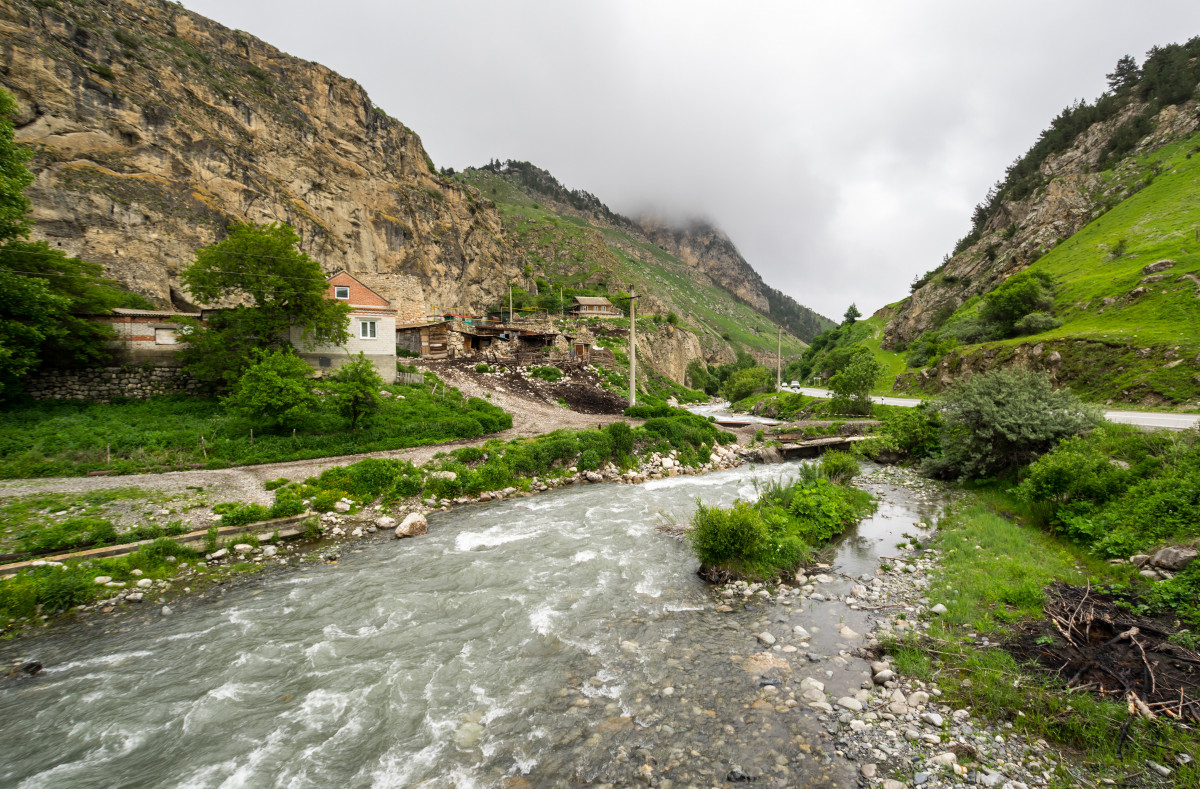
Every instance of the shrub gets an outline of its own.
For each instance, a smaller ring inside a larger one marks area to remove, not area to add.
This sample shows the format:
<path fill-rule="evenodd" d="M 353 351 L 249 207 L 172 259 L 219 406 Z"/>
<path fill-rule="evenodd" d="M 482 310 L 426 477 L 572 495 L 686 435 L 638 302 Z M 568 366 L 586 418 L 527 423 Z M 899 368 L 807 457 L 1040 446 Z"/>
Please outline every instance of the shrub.
<path fill-rule="evenodd" d="M 319 402 L 312 391 L 311 380 L 312 371 L 308 364 L 290 351 L 281 350 L 267 352 L 255 351 L 256 360 L 238 380 L 232 393 L 222 402 L 230 409 L 269 428 L 296 427 L 313 417 Z"/>
<path fill-rule="evenodd" d="M 612 448 L 613 454 L 619 457 L 632 455 L 634 447 L 634 438 L 633 431 L 626 422 L 614 422 L 605 427 L 605 431 L 608 435 Z"/>
<path fill-rule="evenodd" d="M 492 370 L 488 364 L 484 363 L 480 363 L 475 366 L 475 372 L 480 373 L 490 373 Z"/>
<path fill-rule="evenodd" d="M 798 523 L 798 536 L 812 544 L 821 544 L 839 534 L 855 522 L 869 509 L 870 495 L 863 491 L 839 486 L 825 479 L 820 479 L 810 484 L 796 485 L 792 490 L 788 510 Z"/>
<path fill-rule="evenodd" d="M 914 458 L 924 458 L 936 452 L 939 446 L 939 433 L 942 422 L 940 412 L 924 403 L 914 408 L 896 408 L 889 414 L 881 431 L 882 435 L 889 437 L 894 441 L 896 449 Z"/>
<path fill-rule="evenodd" d="M 943 399 L 935 405 L 943 420 L 940 435 L 941 455 L 927 458 L 923 468 L 934 476 L 953 477 L 965 481 L 1010 473 L 1053 448 L 1059 441 L 1095 426 L 1102 420 L 1098 409 L 1083 404 L 1067 389 L 1054 391 L 1047 375 L 1016 368 L 977 374 L 947 391 Z"/>
<path fill-rule="evenodd" d="M 691 545 L 703 566 L 716 566 L 731 562 L 755 562 L 759 560 L 768 542 L 768 530 L 757 508 L 748 502 L 737 501 L 729 509 L 711 508 L 700 504 L 693 520 L 693 529 L 690 535 Z"/>
<path fill-rule="evenodd" d="M 835 413 L 848 414 L 869 415 L 872 411 L 870 392 L 885 369 L 870 352 L 856 354 L 845 368 L 833 375 L 829 381 L 829 387 L 834 394 L 830 404 Z"/>
<path fill-rule="evenodd" d="M 832 481 L 839 483 L 847 482 L 858 474 L 860 469 L 858 460 L 848 453 L 839 451 L 828 451 L 821 457 L 820 469 L 823 476 Z"/>
<path fill-rule="evenodd" d="M 383 399 L 380 393 L 384 382 L 374 365 L 361 351 L 349 361 L 341 366 L 330 378 L 333 402 L 339 412 L 349 420 L 352 429 L 357 429 L 361 419 L 378 413 L 383 408 Z"/>
<path fill-rule="evenodd" d="M 1014 324 L 1014 333 L 1018 336 L 1037 334 L 1055 329 L 1062 325 L 1062 321 L 1045 312 L 1030 312 Z"/>
<path fill-rule="evenodd" d="M 264 506 L 254 503 L 247 503 L 228 502 L 214 505 L 213 512 L 222 515 L 221 522 L 223 526 L 238 526 L 265 520 L 270 516 L 270 511 Z"/>
<path fill-rule="evenodd" d="M 401 499 L 419 495 L 423 489 L 423 480 L 418 476 L 404 476 L 396 478 L 391 493 L 391 498 Z"/>
<path fill-rule="evenodd" d="M 754 367 L 748 369 L 738 370 L 729 375 L 725 382 L 721 387 L 721 396 L 731 402 L 735 402 L 755 394 L 775 391 L 775 377 L 766 367 Z"/>
<path fill-rule="evenodd" d="M 558 381 L 563 377 L 562 373 L 557 367 L 549 366 L 531 368 L 530 373 L 533 376 L 551 383 Z"/>
<path fill-rule="evenodd" d="M 298 493 L 290 488 L 282 488 L 277 491 L 275 501 L 268 514 L 269 518 L 282 518 L 301 514 L 305 511 L 305 507 Z"/>
<path fill-rule="evenodd" d="M 598 452 L 594 449 L 588 449 L 581 454 L 576 464 L 577 468 L 583 471 L 593 471 L 598 469 L 602 461 Z"/>

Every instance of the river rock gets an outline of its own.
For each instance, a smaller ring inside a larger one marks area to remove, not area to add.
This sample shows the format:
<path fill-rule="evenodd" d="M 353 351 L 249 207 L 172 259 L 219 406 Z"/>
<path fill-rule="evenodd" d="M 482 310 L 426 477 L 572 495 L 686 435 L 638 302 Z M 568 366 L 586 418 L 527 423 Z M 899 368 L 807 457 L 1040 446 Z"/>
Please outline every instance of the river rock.
<path fill-rule="evenodd" d="M 836 705 L 852 712 L 858 712 L 862 711 L 863 707 L 862 703 L 853 697 L 842 697 L 837 700 Z"/>
<path fill-rule="evenodd" d="M 1156 552 L 1150 560 L 1151 563 L 1158 567 L 1173 571 L 1181 570 L 1194 561 L 1197 555 L 1197 549 L 1178 546 L 1169 546 Z"/>
<path fill-rule="evenodd" d="M 939 603 L 933 606 L 930 610 L 933 613 L 939 615 L 947 613 L 947 609 L 944 605 Z"/>
<path fill-rule="evenodd" d="M 890 664 L 885 661 L 875 661 L 870 664 L 870 670 L 873 675 L 890 670 Z"/>
<path fill-rule="evenodd" d="M 375 520 L 374 525 L 380 529 L 393 529 L 396 523 L 396 520 L 390 516 L 384 515 Z"/>
<path fill-rule="evenodd" d="M 207 556 L 207 560 L 217 560 L 224 559 L 228 554 L 228 549 L 222 548 Z"/>
<path fill-rule="evenodd" d="M 140 588 L 150 588 L 153 584 L 153 580 L 149 579 L 141 579 L 136 582 L 136 586 Z"/>
<path fill-rule="evenodd" d="M 428 533 L 428 526 L 425 516 L 419 513 L 409 513 L 395 530 L 395 534 L 396 538 L 414 537 Z"/>
<path fill-rule="evenodd" d="M 584 476 L 589 482 L 596 483 L 603 481 L 603 477 L 600 473 L 595 471 L 590 470 L 585 472 L 584 471 Z"/>
<path fill-rule="evenodd" d="M 870 763 L 861 765 L 860 772 L 863 777 L 869 780 L 875 778 L 877 771 L 877 765 Z"/>
<path fill-rule="evenodd" d="M 109 576 L 96 576 L 93 580 L 96 585 L 104 585 L 112 581 L 112 578 Z"/>
<path fill-rule="evenodd" d="M 906 701 L 909 707 L 918 707 L 927 704 L 929 700 L 929 694 L 923 691 L 915 691 L 909 695 Z"/>
<path fill-rule="evenodd" d="M 454 734 L 454 742 L 459 748 L 468 749 L 475 747 L 481 738 L 484 732 L 484 727 L 478 723 L 468 722 L 459 727 Z"/>
<path fill-rule="evenodd" d="M 757 640 L 765 645 L 770 646 L 776 644 L 776 638 L 770 633 L 765 631 L 756 635 Z"/>
<path fill-rule="evenodd" d="M 882 784 L 882 789 L 905 789 L 905 785 L 900 781 L 893 779 L 885 779 Z"/>
<path fill-rule="evenodd" d="M 272 545 L 268 545 L 262 549 L 262 554 L 264 558 L 268 558 L 272 557 L 276 555 L 278 551 L 277 547 Z"/>
<path fill-rule="evenodd" d="M 244 543 L 240 543 L 233 546 L 234 553 L 241 555 L 249 553 L 253 551 L 254 547 L 248 544 Z"/>
<path fill-rule="evenodd" d="M 879 672 L 872 677 L 874 684 L 881 685 L 893 680 L 897 677 L 890 669 Z"/>
<path fill-rule="evenodd" d="M 452 471 L 434 471 L 429 474 L 429 477 L 433 479 L 445 480 L 451 482 L 457 481 L 457 473 Z"/>
<path fill-rule="evenodd" d="M 144 594 L 140 592 L 132 592 L 126 596 L 125 601 L 133 603 L 141 603 L 144 599 Z"/>
<path fill-rule="evenodd" d="M 956 754 L 952 752 L 944 752 L 934 756 L 929 759 L 929 762 L 941 765 L 950 765 L 955 763 L 957 759 Z"/>
<path fill-rule="evenodd" d="M 933 712 L 925 712 L 921 714 L 920 719 L 925 723 L 931 726 L 939 728 L 943 726 L 944 720 L 940 714 Z"/>
<path fill-rule="evenodd" d="M 811 634 L 803 627 L 799 625 L 793 626 L 793 632 L 796 637 L 802 640 L 810 638 Z"/>

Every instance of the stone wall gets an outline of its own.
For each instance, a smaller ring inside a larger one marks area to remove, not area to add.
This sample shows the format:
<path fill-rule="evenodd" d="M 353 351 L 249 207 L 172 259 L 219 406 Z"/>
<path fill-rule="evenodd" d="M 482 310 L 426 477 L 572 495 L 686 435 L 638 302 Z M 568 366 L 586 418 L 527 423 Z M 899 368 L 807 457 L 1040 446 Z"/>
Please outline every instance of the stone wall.
<path fill-rule="evenodd" d="M 83 400 L 106 402 L 119 397 L 139 399 L 178 393 L 196 393 L 200 385 L 178 367 L 106 367 L 102 368 L 48 370 L 30 377 L 25 386 L 25 393 L 36 399 Z"/>

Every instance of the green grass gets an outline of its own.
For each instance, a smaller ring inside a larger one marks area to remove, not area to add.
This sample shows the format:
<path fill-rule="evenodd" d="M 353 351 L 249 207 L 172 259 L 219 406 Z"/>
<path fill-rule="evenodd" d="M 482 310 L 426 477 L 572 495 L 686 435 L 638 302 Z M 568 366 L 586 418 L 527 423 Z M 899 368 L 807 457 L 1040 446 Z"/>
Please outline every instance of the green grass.
<path fill-rule="evenodd" d="M 886 645 L 900 673 L 936 683 L 944 693 L 943 704 L 971 709 L 994 722 L 1007 722 L 1030 739 L 1043 738 L 1055 746 L 1080 752 L 1085 763 L 1109 770 L 1140 771 L 1148 758 L 1173 767 L 1178 785 L 1196 785 L 1200 778 L 1195 765 L 1177 766 L 1174 754 L 1196 752 L 1200 736 L 1165 722 L 1133 719 L 1122 762 L 1116 755 L 1117 734 L 1130 717 L 1125 704 L 1084 694 L 1070 694 L 1051 676 L 1021 664 L 1005 649 L 981 646 L 967 636 L 986 636 L 1001 644 L 1020 622 L 1042 619 L 1043 589 L 1053 581 L 1095 585 L 1128 579 L 1131 568 L 1110 566 L 1035 528 L 1020 525 L 1016 518 L 1019 506 L 1005 494 L 991 494 L 951 513 L 938 524 L 939 533 L 933 545 L 943 553 L 940 568 L 934 572 L 928 598 L 947 607 L 947 613 L 933 620 L 926 640 L 913 636 Z M 1057 786 L 1076 786 L 1078 780 L 1058 767 Z"/>
<path fill-rule="evenodd" d="M 456 390 L 439 388 L 436 396 L 429 381 L 423 385 L 385 387 L 397 396 L 385 399 L 384 410 L 362 429 L 353 432 L 333 410 L 323 412 L 297 434 L 250 432 L 256 425 L 229 415 L 216 400 L 180 396 L 107 404 L 56 402 L 25 402 L 0 413 L 0 478 L 15 478 L 81 475 L 96 469 L 122 473 L 183 468 L 196 463 L 215 468 L 389 450 L 479 436 L 511 427 L 511 417 L 483 400 L 463 398 Z"/>

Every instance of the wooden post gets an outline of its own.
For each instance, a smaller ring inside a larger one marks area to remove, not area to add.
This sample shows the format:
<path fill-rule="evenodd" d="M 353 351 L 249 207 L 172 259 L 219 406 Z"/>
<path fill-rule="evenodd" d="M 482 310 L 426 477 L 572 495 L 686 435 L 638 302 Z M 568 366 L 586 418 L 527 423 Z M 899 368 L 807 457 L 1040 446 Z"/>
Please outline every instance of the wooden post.
<path fill-rule="evenodd" d="M 509 288 L 509 323 L 511 324 L 513 321 L 513 306 L 512 285 L 510 281 Z"/>
<path fill-rule="evenodd" d="M 630 302 L 630 343 L 629 347 L 630 367 L 630 378 L 629 403 L 631 407 L 636 405 L 636 324 L 635 301 L 637 297 L 635 289 L 631 289 Z"/>
<path fill-rule="evenodd" d="M 250 428 L 250 445 L 253 446 L 254 444 L 254 437 L 253 428 Z"/>
<path fill-rule="evenodd" d="M 106 464 L 111 466 L 111 444 L 108 442 L 106 442 Z"/>
<path fill-rule="evenodd" d="M 782 367 L 781 362 L 781 340 L 782 328 L 779 326 L 777 337 L 777 390 L 782 389 L 782 380 L 781 371 Z"/>
<path fill-rule="evenodd" d="M 202 451 L 202 454 L 205 460 L 207 460 L 207 455 L 205 438 L 202 434 L 200 437 L 200 443 Z"/>

